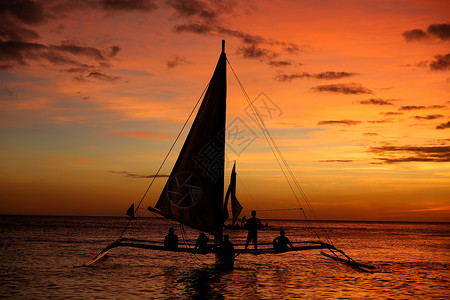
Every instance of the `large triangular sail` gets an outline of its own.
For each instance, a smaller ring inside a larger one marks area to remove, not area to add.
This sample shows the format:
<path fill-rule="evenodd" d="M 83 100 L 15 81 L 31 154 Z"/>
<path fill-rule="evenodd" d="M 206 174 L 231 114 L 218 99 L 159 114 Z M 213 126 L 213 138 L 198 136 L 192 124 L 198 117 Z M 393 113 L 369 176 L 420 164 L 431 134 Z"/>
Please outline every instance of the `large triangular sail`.
<path fill-rule="evenodd" d="M 211 80 L 195 119 L 172 171 L 155 207 L 159 211 L 167 216 L 191 227 L 212 234 L 220 239 L 222 235 L 223 221 L 222 217 L 223 211 L 224 175 L 226 104 L 226 55 L 223 49 Z"/>
<path fill-rule="evenodd" d="M 228 219 L 229 215 L 228 214 L 227 206 L 230 198 L 231 200 L 232 224 L 233 225 L 235 224 L 243 208 L 236 197 L 236 174 L 235 170 L 236 164 L 234 164 L 232 172 L 229 186 L 225 197 L 224 208 L 224 220 Z"/>

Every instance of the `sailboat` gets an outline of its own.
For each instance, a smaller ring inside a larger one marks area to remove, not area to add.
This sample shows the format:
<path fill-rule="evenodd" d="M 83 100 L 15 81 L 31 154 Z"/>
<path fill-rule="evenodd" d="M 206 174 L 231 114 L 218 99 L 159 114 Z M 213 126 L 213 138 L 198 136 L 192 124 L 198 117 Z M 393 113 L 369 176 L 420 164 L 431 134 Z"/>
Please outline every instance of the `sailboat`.
<path fill-rule="evenodd" d="M 225 50 L 225 41 L 222 41 L 222 50 L 217 64 L 193 123 L 168 179 L 154 207 L 149 206 L 148 210 L 163 217 L 177 222 L 213 236 L 215 241 L 215 246 L 210 249 L 209 253 L 216 253 L 219 262 L 223 260 L 224 223 L 230 217 L 227 210 L 228 202 L 231 201 L 232 223 L 236 222 L 242 207 L 236 197 L 236 174 L 234 165 L 231 176 L 230 185 L 224 198 L 225 132 L 226 127 L 227 61 Z M 177 249 L 168 249 L 159 241 L 140 240 L 122 237 L 145 196 L 147 191 L 136 209 L 133 204 L 126 213 L 131 217 L 119 238 L 101 251 L 87 266 L 98 261 L 114 248 L 121 247 L 130 247 L 164 251 L 170 251 L 195 253 L 194 244 L 180 243 Z M 355 267 L 367 269 L 373 267 L 356 262 L 331 243 L 321 241 L 318 235 L 318 240 L 294 242 L 296 246 L 285 251 L 301 251 L 317 249 L 328 250 L 332 254 L 322 253 L 327 256 L 347 263 Z M 234 252 L 238 255 L 248 253 L 256 254 L 279 253 L 273 247 L 271 243 L 261 244 L 257 251 L 237 246 Z M 268 141 L 274 141 L 262 123 L 263 132 Z M 229 264 L 233 265 L 234 257 Z M 276 148 L 275 153 L 280 151 Z M 282 158 L 283 163 L 287 162 Z"/>

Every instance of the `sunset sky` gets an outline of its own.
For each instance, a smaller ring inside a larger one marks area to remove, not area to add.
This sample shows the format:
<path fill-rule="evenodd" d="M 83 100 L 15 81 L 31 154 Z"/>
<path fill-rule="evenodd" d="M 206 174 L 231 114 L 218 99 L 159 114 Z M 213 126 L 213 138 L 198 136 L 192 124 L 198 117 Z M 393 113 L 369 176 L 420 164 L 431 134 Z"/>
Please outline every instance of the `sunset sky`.
<path fill-rule="evenodd" d="M 227 57 L 249 96 L 260 110 L 265 122 L 320 218 L 341 220 L 450 221 L 450 2 L 445 0 L 379 1 L 271 1 L 137 0 L 33 1 L 0 1 L 0 214 L 93 215 L 123 215 L 132 202 L 138 203 L 209 80 L 220 55 L 222 38 L 226 40 Z M 245 126 L 247 134 L 238 141 L 227 132 L 226 177 L 231 173 L 233 161 L 237 161 L 237 196 L 245 210 L 258 209 L 262 218 L 302 218 L 297 211 L 263 211 L 299 207 L 264 139 L 253 121 L 245 98 L 232 72 L 228 69 L 227 124 Z M 156 179 L 142 206 L 154 205 L 167 177 Z M 169 175 L 180 147 L 179 142 L 160 174 Z"/>

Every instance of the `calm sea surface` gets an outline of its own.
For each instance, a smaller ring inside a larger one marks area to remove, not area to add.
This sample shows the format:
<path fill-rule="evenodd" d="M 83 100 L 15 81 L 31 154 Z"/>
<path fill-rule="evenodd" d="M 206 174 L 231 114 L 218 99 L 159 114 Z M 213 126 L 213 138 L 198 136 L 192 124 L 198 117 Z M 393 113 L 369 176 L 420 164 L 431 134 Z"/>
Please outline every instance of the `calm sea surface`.
<path fill-rule="evenodd" d="M 320 250 L 261 255 L 242 254 L 237 257 L 234 271 L 221 273 L 214 268 L 215 257 L 211 254 L 197 255 L 128 248 L 115 248 L 106 260 L 90 267 L 78 267 L 88 262 L 102 249 L 117 238 L 127 220 L 123 218 L 93 217 L 0 216 L 0 298 L 21 299 L 93 299 L 283 299 L 450 299 L 450 223 L 323 222 L 335 245 L 356 260 L 377 266 L 374 273 L 365 273 L 320 255 Z M 173 225 L 181 241 L 194 241 L 197 234 L 191 230 L 160 219 L 145 219 L 134 223 L 125 236 L 143 239 L 163 240 L 169 226 Z M 278 228 L 283 227 L 291 241 L 314 240 L 314 236 L 303 221 L 273 221 L 269 222 L 275 228 L 261 231 L 258 238 L 262 242 L 271 242 L 278 233 Z M 245 241 L 246 231 L 227 231 L 234 243 L 241 243 Z"/>

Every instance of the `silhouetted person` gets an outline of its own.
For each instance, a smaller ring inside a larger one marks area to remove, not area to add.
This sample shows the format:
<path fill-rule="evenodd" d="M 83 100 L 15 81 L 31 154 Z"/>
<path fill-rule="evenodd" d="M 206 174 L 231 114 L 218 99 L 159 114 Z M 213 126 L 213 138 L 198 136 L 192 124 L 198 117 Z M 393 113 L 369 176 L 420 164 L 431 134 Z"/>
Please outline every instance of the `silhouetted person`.
<path fill-rule="evenodd" d="M 246 226 L 248 230 L 248 234 L 245 246 L 245 249 L 247 249 L 249 242 L 253 242 L 256 251 L 257 249 L 257 232 L 259 228 L 263 227 L 262 223 L 261 223 L 260 219 L 256 218 L 256 212 L 254 209 L 251 213 L 252 217 L 246 221 Z"/>
<path fill-rule="evenodd" d="M 169 250 L 176 250 L 178 247 L 178 238 L 176 234 L 174 233 L 174 229 L 175 228 L 171 227 L 169 229 L 169 234 L 166 235 L 164 242 L 164 247 Z"/>
<path fill-rule="evenodd" d="M 199 253 L 203 253 L 204 254 L 209 252 L 209 249 L 207 244 L 210 240 L 202 231 L 199 235 L 199 236 L 196 241 L 195 249 L 193 250 L 198 250 Z"/>
<path fill-rule="evenodd" d="M 221 266 L 225 269 L 229 269 L 227 270 L 233 269 L 235 256 L 235 251 L 233 243 L 229 240 L 229 236 L 224 234 L 223 238 L 224 238 L 222 246 L 220 252 L 221 250 L 221 258 L 224 264 Z"/>
<path fill-rule="evenodd" d="M 293 246 L 289 239 L 285 236 L 285 232 L 284 229 L 281 229 L 280 232 L 280 236 L 279 236 L 273 240 L 273 246 L 276 252 L 283 252 L 287 250 L 289 245 L 291 249 Z"/>

